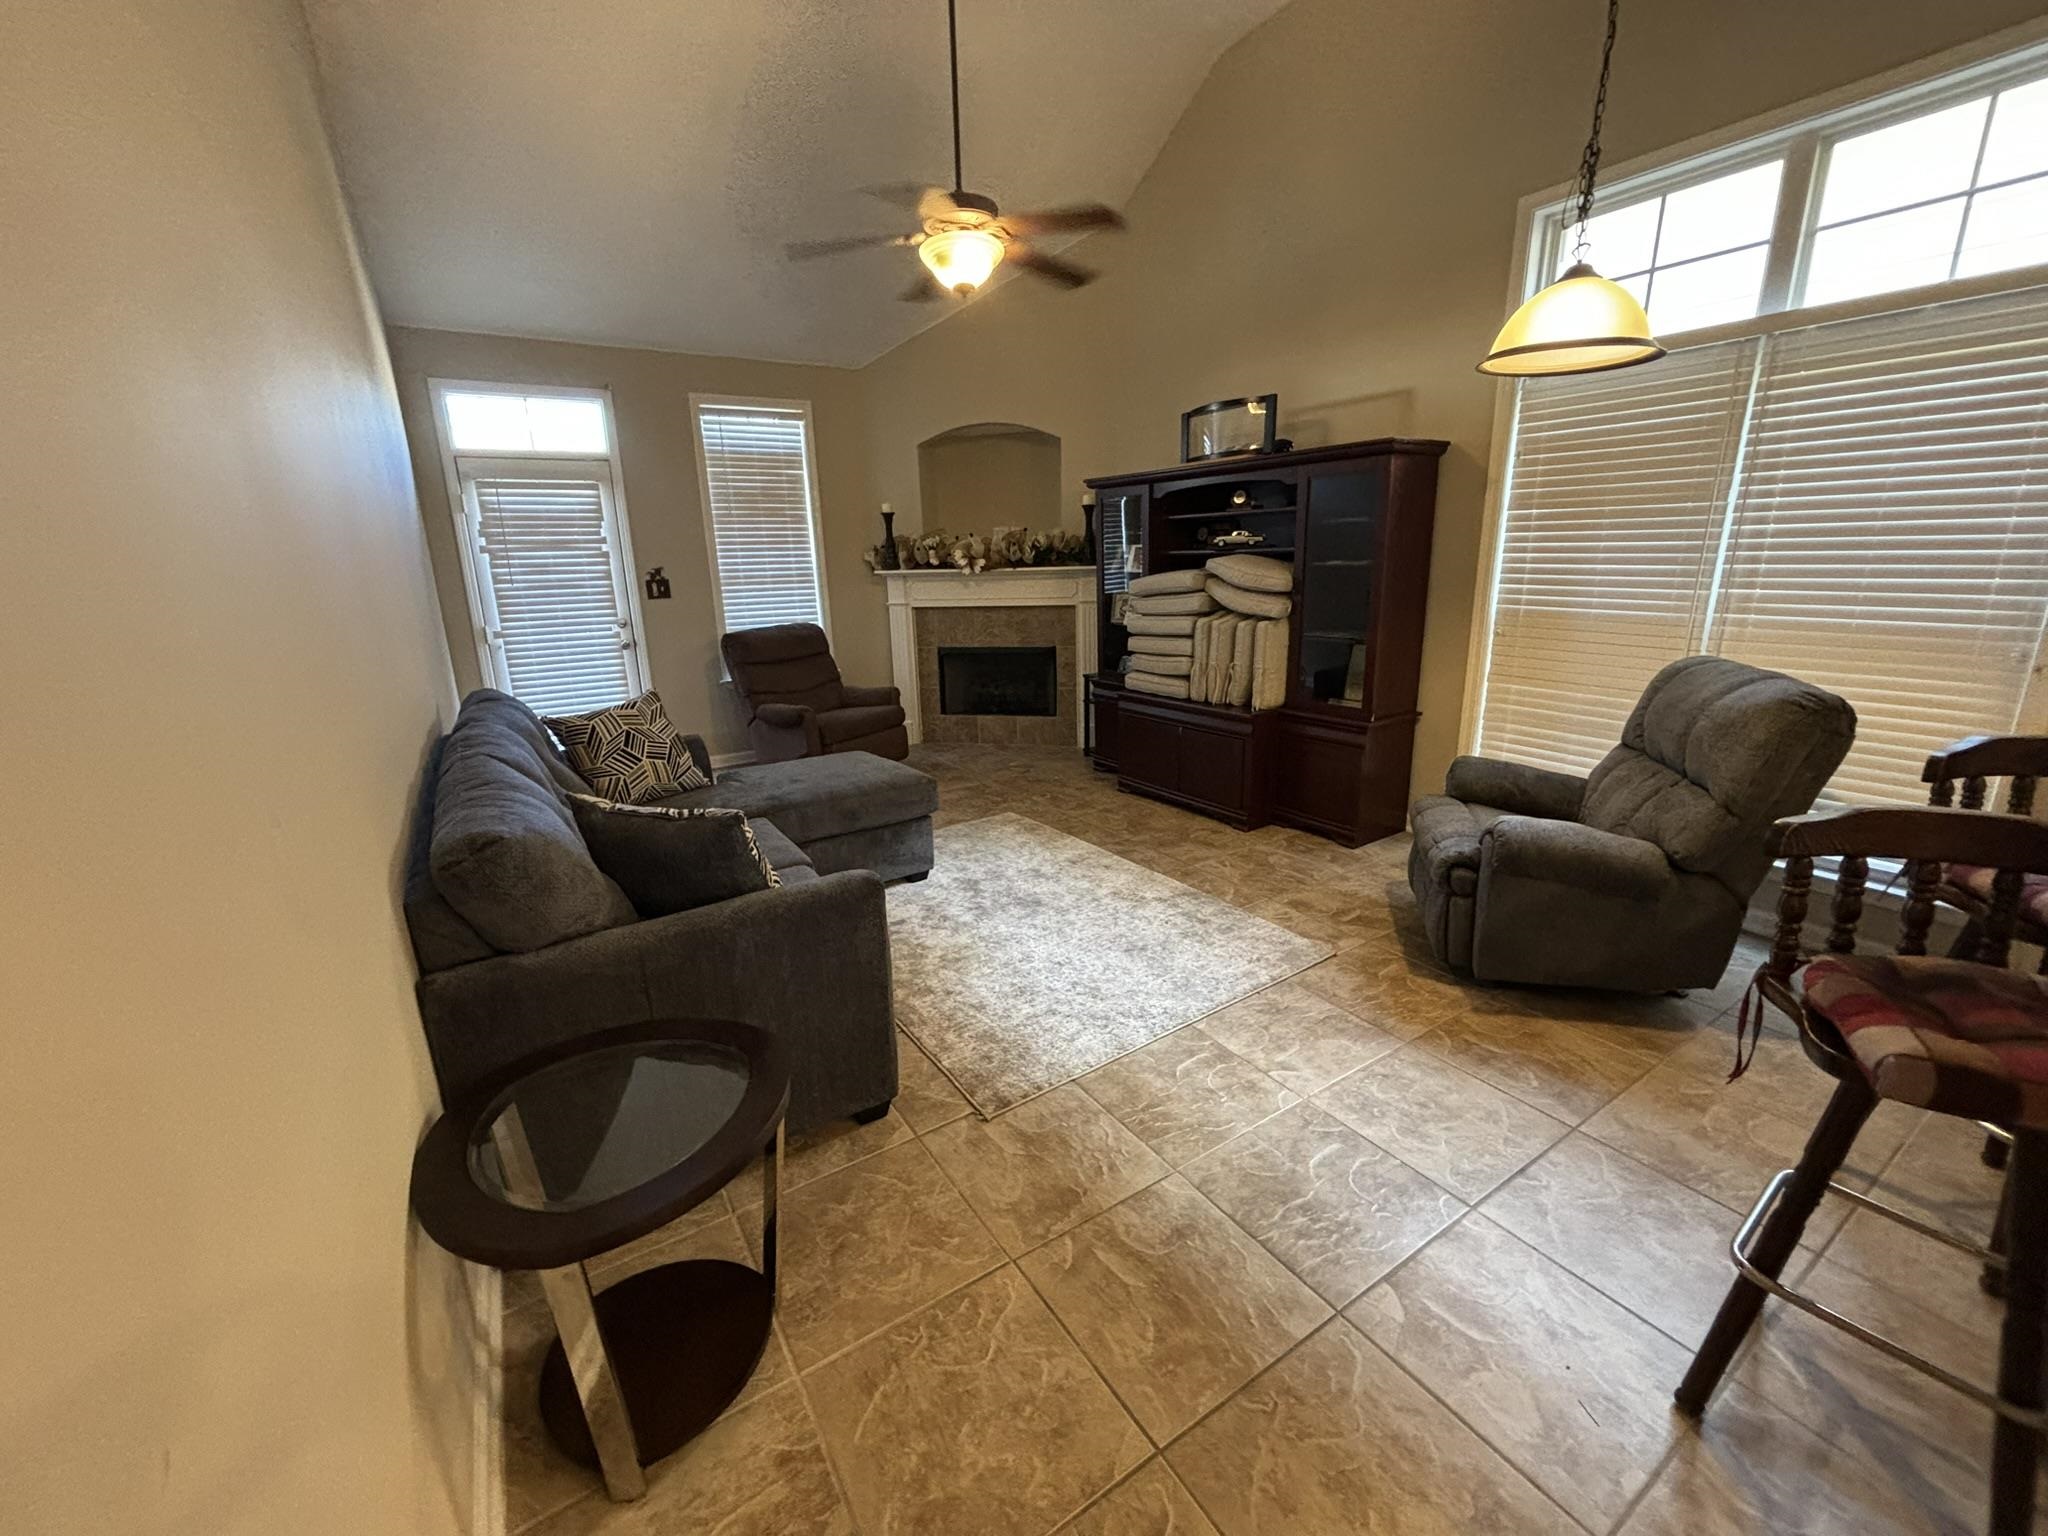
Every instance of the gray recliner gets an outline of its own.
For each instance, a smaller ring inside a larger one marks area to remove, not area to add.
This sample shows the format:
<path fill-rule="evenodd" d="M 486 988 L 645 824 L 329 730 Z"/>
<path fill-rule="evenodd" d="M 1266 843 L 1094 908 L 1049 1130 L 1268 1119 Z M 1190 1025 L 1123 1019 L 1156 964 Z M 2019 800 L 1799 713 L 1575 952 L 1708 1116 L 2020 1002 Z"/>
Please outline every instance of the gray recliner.
<path fill-rule="evenodd" d="M 1750 898 L 1773 862 L 1772 823 L 1805 812 L 1844 758 L 1855 736 L 1855 712 L 1844 699 L 1786 675 L 1719 658 L 1696 656 L 1670 663 L 1651 681 L 1630 716 L 1620 742 L 1586 778 L 1504 761 L 1462 756 L 1451 765 L 1444 794 L 1414 803 L 1409 875 L 1435 955 L 1482 980 L 1651 991 L 1711 986 L 1719 980 L 1732 954 Z"/>

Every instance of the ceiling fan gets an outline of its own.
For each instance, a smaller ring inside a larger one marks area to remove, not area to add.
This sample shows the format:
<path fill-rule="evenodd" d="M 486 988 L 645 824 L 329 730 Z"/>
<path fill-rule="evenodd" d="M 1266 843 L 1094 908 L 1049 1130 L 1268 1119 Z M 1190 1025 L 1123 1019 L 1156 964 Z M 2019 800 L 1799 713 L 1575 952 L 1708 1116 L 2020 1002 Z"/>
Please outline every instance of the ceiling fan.
<path fill-rule="evenodd" d="M 913 247 L 930 276 L 921 275 L 899 297 L 908 303 L 937 300 L 943 291 L 964 298 L 983 284 L 1005 260 L 1069 289 L 1083 286 L 1094 279 L 1094 272 L 1038 250 L 1030 243 L 1033 237 L 1124 226 L 1121 214 L 1101 204 L 1084 204 L 1020 214 L 1002 214 L 993 198 L 963 189 L 957 33 L 954 0 L 947 0 L 952 97 L 954 184 L 950 190 L 913 184 L 863 189 L 916 213 L 923 227 L 910 233 L 871 235 L 795 243 L 785 248 L 792 260 L 805 260 L 877 246 Z"/>

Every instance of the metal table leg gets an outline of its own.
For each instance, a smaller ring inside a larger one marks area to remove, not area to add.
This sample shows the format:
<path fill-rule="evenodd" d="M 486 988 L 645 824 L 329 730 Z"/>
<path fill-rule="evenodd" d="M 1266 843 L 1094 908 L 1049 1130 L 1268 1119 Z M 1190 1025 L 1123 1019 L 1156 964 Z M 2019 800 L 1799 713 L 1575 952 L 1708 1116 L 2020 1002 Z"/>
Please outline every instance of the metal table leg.
<path fill-rule="evenodd" d="M 576 1264 L 539 1272 L 611 1498 L 620 1502 L 639 1499 L 647 1486 L 630 1419 L 602 1339 L 584 1266 Z"/>

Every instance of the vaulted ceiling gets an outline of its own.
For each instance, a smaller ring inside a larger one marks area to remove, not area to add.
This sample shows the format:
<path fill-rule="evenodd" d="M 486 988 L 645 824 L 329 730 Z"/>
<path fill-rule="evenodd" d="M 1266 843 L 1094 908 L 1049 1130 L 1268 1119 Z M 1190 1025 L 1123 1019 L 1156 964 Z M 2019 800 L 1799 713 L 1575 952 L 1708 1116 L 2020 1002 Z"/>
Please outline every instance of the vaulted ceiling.
<path fill-rule="evenodd" d="M 944 0 L 308 0 L 336 147 L 386 318 L 395 323 L 850 366 L 864 364 L 950 310 L 896 300 L 913 269 L 910 252 L 880 249 L 797 266 L 782 257 L 785 241 L 906 227 L 901 214 L 857 190 L 870 184 L 951 181 Z M 1012 209 L 1129 197 L 1216 58 L 1285 0 L 959 0 L 966 183 Z"/>

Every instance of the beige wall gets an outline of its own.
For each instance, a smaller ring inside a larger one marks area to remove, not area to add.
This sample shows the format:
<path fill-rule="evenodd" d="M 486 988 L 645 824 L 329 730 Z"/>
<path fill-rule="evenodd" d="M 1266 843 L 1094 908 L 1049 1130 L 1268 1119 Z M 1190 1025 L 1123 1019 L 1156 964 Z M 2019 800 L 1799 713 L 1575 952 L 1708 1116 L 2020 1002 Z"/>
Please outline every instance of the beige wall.
<path fill-rule="evenodd" d="M 427 385 L 430 378 L 609 388 L 613 402 L 632 541 L 640 570 L 661 564 L 672 581 L 672 599 L 643 603 L 649 663 L 656 686 L 678 727 L 704 734 L 718 753 L 745 750 L 745 721 L 722 680 L 689 397 L 692 393 L 809 400 L 812 404 L 830 612 L 836 657 L 849 679 L 876 684 L 888 680 L 886 617 L 878 582 L 867 572 L 862 552 L 880 540 L 879 511 L 865 496 L 865 444 L 852 373 L 828 368 L 395 327 L 389 333 L 452 659 L 464 690 L 478 685 L 479 673 Z"/>
<path fill-rule="evenodd" d="M 1024 421 L 1063 438 L 1063 506 L 1072 506 L 1080 478 L 1173 462 L 1180 411 L 1218 397 L 1278 391 L 1282 434 L 1306 445 L 1393 432 L 1446 438 L 1429 598 L 1415 783 L 1434 788 L 1457 745 L 1496 386 L 1472 371 L 1503 317 L 1518 199 L 1571 176 L 1585 134 L 1603 16 L 1589 0 L 1298 0 L 1226 54 L 1195 98 L 1128 206 L 1130 232 L 1085 240 L 1073 254 L 1105 275 L 1092 287 L 1067 295 L 1024 277 L 1005 284 L 863 370 L 872 500 L 914 501 L 921 441 L 963 420 Z M 2039 0 L 1716 0 L 1634 0 L 1624 10 L 1606 137 L 1611 161 L 1642 154 L 2034 17 Z"/>
<path fill-rule="evenodd" d="M 298 7 L 289 0 L 11 1 L 0 19 L 0 417 L 12 430 L 0 544 L 0 635 L 13 811 L 0 838 L 0 970 L 8 986 L 0 1048 L 0 1315 L 8 1320 L 0 1393 L 0 1527 L 25 1533 L 439 1533 L 466 1527 L 478 1374 L 464 1273 L 408 1225 L 410 1154 L 434 1106 L 395 893 L 410 787 L 453 698 L 383 344 L 329 162 Z"/>
<path fill-rule="evenodd" d="M 899 530 L 944 528 L 955 533 L 988 533 L 1000 525 L 1046 531 L 1068 522 L 1078 531 L 1081 522 L 1078 504 L 1064 520 L 1061 499 L 1061 445 L 1058 439 L 1035 429 L 1004 431 L 971 429 L 940 434 L 919 445 L 919 499 L 910 519 L 899 519 Z"/>

